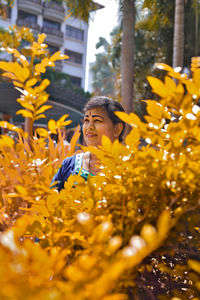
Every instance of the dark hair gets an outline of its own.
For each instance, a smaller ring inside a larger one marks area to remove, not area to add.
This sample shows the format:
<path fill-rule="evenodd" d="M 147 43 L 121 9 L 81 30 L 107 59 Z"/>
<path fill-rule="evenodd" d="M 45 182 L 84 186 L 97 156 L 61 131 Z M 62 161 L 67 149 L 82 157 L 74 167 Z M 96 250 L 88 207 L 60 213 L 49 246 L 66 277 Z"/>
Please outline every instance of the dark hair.
<path fill-rule="evenodd" d="M 85 114 L 85 112 L 94 108 L 100 107 L 104 109 L 107 112 L 108 116 L 114 125 L 120 123 L 122 123 L 123 127 L 122 131 L 118 138 L 120 142 L 124 139 L 122 139 L 125 129 L 125 122 L 118 118 L 116 114 L 113 112 L 117 111 L 121 111 L 124 112 L 124 110 L 121 104 L 118 102 L 114 100 L 104 96 L 94 96 L 96 97 L 92 97 L 86 104 L 83 110 Z"/>

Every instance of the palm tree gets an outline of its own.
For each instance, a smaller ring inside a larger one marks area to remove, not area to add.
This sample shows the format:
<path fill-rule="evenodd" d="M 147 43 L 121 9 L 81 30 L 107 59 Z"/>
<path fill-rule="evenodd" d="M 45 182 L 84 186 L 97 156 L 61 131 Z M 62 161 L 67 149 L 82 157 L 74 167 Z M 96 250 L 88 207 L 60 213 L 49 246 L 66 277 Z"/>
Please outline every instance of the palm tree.
<path fill-rule="evenodd" d="M 122 23 L 122 37 L 121 60 L 121 88 L 122 104 L 125 110 L 125 111 L 129 113 L 133 111 L 133 99 L 134 95 L 133 91 L 134 77 L 134 36 L 135 14 L 135 0 L 124 0 L 122 3 L 123 20 Z"/>
<path fill-rule="evenodd" d="M 126 112 L 130 112 L 133 111 L 133 97 L 134 97 L 133 93 L 134 73 L 134 36 L 135 14 L 135 0 L 119 0 L 122 10 L 122 38 L 121 61 L 121 86 L 122 104 L 124 107 Z M 73 14 L 80 17 L 86 21 L 89 15 L 87 9 L 91 9 L 93 5 L 95 5 L 93 1 L 85 0 L 72 1 L 70 0 L 62 0 L 66 3 Z"/>
<path fill-rule="evenodd" d="M 173 48 L 173 68 L 178 67 L 183 67 L 184 47 L 184 7 L 185 5 L 184 0 L 176 0 L 175 5 L 174 25 L 174 29 Z"/>

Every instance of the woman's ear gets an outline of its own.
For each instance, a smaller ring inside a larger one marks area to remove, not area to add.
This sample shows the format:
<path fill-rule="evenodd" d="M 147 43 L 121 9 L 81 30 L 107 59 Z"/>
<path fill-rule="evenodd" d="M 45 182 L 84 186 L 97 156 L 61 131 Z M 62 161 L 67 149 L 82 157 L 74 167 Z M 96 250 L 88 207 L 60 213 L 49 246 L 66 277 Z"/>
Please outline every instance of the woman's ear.
<path fill-rule="evenodd" d="M 118 138 L 120 135 L 123 129 L 123 124 L 121 123 L 117 123 L 116 125 L 115 123 L 114 134 L 115 138 Z"/>

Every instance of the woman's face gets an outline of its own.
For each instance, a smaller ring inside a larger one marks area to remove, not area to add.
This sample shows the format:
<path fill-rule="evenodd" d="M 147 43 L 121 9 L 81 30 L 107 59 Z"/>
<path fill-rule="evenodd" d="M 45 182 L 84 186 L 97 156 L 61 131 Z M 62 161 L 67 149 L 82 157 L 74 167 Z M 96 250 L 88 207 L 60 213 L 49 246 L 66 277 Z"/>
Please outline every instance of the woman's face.
<path fill-rule="evenodd" d="M 96 107 L 98 108 L 93 108 L 90 110 L 86 111 L 84 118 L 83 131 L 84 138 L 87 146 L 96 146 L 101 145 L 101 143 L 103 135 L 109 137 L 112 142 L 117 138 L 118 138 L 119 133 L 118 135 L 117 125 L 114 125 L 111 120 L 108 116 L 107 112 L 102 108 L 100 107 Z"/>

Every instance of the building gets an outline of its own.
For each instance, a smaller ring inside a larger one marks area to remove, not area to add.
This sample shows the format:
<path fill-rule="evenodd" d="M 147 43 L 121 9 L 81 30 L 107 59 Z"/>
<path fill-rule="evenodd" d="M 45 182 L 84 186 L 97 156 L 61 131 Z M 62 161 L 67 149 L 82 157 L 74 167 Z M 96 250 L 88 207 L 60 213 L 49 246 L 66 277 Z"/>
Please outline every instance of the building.
<path fill-rule="evenodd" d="M 30 27 L 36 34 L 42 32 L 47 35 L 45 42 L 48 44 L 50 53 L 52 54 L 57 51 L 61 50 L 61 52 L 70 56 L 70 59 L 57 64 L 57 68 L 61 71 L 70 75 L 72 82 L 79 87 L 84 88 L 85 84 L 86 57 L 87 49 L 88 25 L 86 22 L 70 17 L 65 20 L 67 13 L 67 7 L 54 2 L 44 2 L 41 0 L 15 0 L 13 6 L 8 11 L 8 19 L 0 19 L 0 26 L 6 28 L 11 25 L 17 24 L 19 26 Z"/>
<path fill-rule="evenodd" d="M 65 18 L 67 14 L 67 9 L 66 5 L 62 5 L 55 1 L 33 0 L 15 0 L 13 6 L 8 9 L 8 14 L 7 19 L 0 19 L 0 27 L 7 28 L 11 25 L 17 25 L 31 28 L 35 34 L 42 33 L 46 34 L 45 44 L 47 42 L 50 54 L 60 50 L 61 52 L 66 54 L 70 57 L 68 60 L 56 62 L 56 68 L 62 72 L 68 74 L 73 85 L 80 88 L 84 88 L 85 84 L 86 62 L 88 28 L 88 24 L 85 22 L 70 16 L 70 17 Z M 71 107 L 71 101 L 67 101 L 67 97 L 68 93 L 70 99 L 70 92 L 66 91 L 65 99 L 56 99 L 56 101 L 60 102 L 64 105 L 66 105 L 66 109 L 63 113 L 70 113 L 70 109 L 73 109 L 72 114 L 75 116 L 77 110 L 77 121 L 82 115 L 80 112 L 82 107 L 86 101 L 78 99 L 78 93 L 77 96 L 77 103 L 82 103 L 78 107 L 75 104 L 75 108 Z M 1 59 L 6 59 L 6 53 L 1 53 Z M 96 9 L 104 7 L 98 4 L 97 4 Z M 0 111 L 2 111 L 1 106 L 1 95 L 0 98 Z M 56 103 L 54 103 L 54 109 L 56 109 Z M 7 94 L 5 90 L 3 94 Z M 75 97 L 73 94 L 73 100 Z M 1 89 L 3 88 L 1 84 Z"/>

